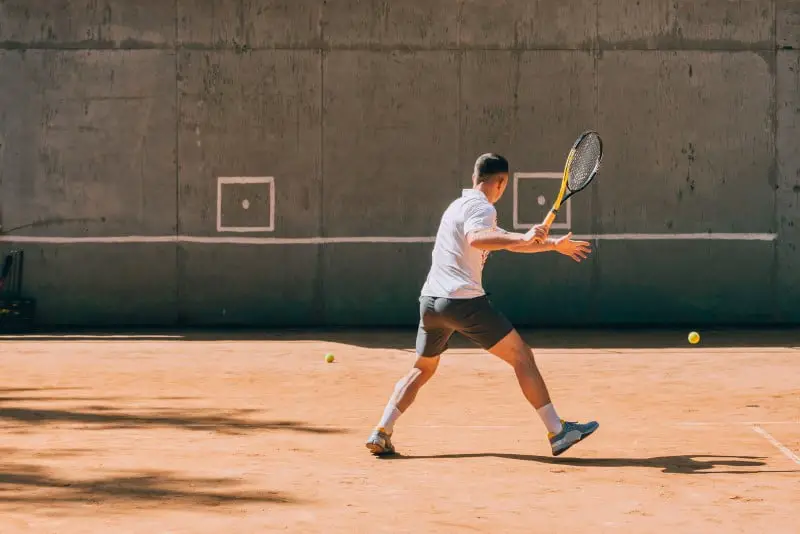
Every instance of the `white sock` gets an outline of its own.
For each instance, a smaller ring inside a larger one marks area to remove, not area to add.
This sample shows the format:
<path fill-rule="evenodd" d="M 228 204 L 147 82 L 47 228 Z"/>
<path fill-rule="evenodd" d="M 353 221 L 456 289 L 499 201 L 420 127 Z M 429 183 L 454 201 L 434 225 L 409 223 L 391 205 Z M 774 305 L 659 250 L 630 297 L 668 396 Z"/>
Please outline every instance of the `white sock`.
<path fill-rule="evenodd" d="M 561 432 L 563 427 L 561 420 L 557 414 L 552 404 L 551 403 L 537 409 L 538 414 L 544 423 L 548 431 L 552 433 L 557 434 Z"/>
<path fill-rule="evenodd" d="M 402 413 L 394 404 L 390 403 L 386 407 L 383 414 L 378 426 L 379 428 L 383 428 L 386 433 L 392 434 L 395 421 L 399 418 Z"/>

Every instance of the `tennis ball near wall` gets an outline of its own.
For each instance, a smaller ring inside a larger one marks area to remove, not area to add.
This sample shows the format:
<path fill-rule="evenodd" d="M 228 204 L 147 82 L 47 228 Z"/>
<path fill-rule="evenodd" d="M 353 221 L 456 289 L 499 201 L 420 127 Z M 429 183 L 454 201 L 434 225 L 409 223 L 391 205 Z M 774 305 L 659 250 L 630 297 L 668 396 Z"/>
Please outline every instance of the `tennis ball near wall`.
<path fill-rule="evenodd" d="M 697 344 L 700 340 L 700 336 L 696 331 L 695 333 L 694 331 L 689 333 L 688 337 L 688 341 L 692 344 Z"/>

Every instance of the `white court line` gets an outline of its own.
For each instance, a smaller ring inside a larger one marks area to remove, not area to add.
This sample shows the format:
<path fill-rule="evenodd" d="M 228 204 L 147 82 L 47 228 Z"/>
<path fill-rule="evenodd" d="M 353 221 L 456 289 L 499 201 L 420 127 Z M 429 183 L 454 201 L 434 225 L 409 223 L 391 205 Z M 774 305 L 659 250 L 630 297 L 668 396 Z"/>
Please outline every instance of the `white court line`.
<path fill-rule="evenodd" d="M 119 236 L 85 237 L 31 236 L 0 235 L 0 242 L 21 243 L 70 244 L 112 244 L 135 243 L 191 243 L 253 245 L 276 245 L 309 244 L 315 245 L 345 243 L 431 243 L 435 241 L 435 236 L 410 237 L 382 236 L 334 237 L 306 237 L 296 238 L 266 237 L 200 236 L 178 235 L 144 236 L 139 235 Z M 574 239 L 595 241 L 604 240 L 725 240 L 748 241 L 775 241 L 777 234 L 737 233 L 655 234 L 632 234 L 596 234 L 574 235 Z"/>
<path fill-rule="evenodd" d="M 742 425 L 746 426 L 761 425 L 800 425 L 800 420 L 795 421 L 754 421 L 732 422 L 686 422 L 676 423 L 680 426 L 721 426 Z"/>
<path fill-rule="evenodd" d="M 753 425 L 753 430 L 758 433 L 764 437 L 769 441 L 777 448 L 788 458 L 799 465 L 800 465 L 800 458 L 787 448 L 770 434 L 762 428 L 756 425 Z"/>
<path fill-rule="evenodd" d="M 519 428 L 519 425 L 405 425 L 409 428 L 445 429 L 466 429 L 489 430 Z"/>
<path fill-rule="evenodd" d="M 683 422 L 673 423 L 677 426 L 744 426 L 765 425 L 800 425 L 800 421 L 766 421 L 762 422 Z M 421 425 L 407 425 L 411 428 L 451 429 L 480 429 L 487 430 L 502 429 L 519 428 L 519 425 L 446 425 L 425 424 Z"/>

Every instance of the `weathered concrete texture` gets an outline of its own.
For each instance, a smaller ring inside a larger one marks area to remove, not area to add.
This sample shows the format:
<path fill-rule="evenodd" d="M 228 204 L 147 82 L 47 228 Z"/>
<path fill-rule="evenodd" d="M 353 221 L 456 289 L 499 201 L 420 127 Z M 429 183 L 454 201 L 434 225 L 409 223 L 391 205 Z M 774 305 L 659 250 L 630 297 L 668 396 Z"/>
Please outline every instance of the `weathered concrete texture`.
<path fill-rule="evenodd" d="M 376 326 L 413 325 L 419 320 L 419 304 L 417 299 L 430 265 L 432 244 L 403 244 L 382 243 L 374 245 L 344 244 L 328 245 L 322 249 L 322 272 L 324 276 L 323 290 L 320 304 L 324 306 L 324 324 L 339 326 L 370 325 Z"/>
<path fill-rule="evenodd" d="M 595 126 L 594 58 L 587 52 L 552 51 L 512 52 L 504 51 L 464 52 L 461 70 L 460 160 L 462 164 L 460 187 L 469 187 L 471 165 L 479 154 L 490 151 L 499 152 L 509 159 L 512 172 L 561 172 L 570 145 L 582 130 Z M 551 319 L 559 322 L 579 319 L 589 312 L 588 302 L 593 269 L 590 262 L 574 268 L 571 260 L 561 257 L 521 256 L 499 251 L 491 255 L 486 267 L 485 282 L 487 289 L 512 320 L 525 322 Z M 584 193 L 575 197 L 573 207 L 573 230 L 578 233 L 590 233 L 592 229 L 592 195 Z M 497 206 L 499 225 L 513 231 L 513 181 Z M 554 201 L 552 196 L 544 208 L 519 203 L 520 214 L 536 214 L 539 222 Z M 522 181 L 519 190 L 523 190 L 530 182 Z M 553 307 L 540 304 L 552 301 Z"/>
<path fill-rule="evenodd" d="M 191 47 L 248 47 L 252 48 L 275 47 L 319 47 L 322 25 L 323 0 L 178 0 L 178 39 L 181 44 Z"/>
<path fill-rule="evenodd" d="M 427 236 L 435 234 L 441 212 L 460 191 L 460 182 L 470 169 L 458 165 L 458 60 L 455 54 L 447 52 L 380 53 L 336 51 L 325 56 L 324 175 L 324 212 L 322 232 L 326 236 Z M 327 245 L 321 250 L 325 320 L 331 324 L 409 324 L 418 311 L 414 303 L 429 267 L 431 244 L 389 244 L 363 245 Z"/>
<path fill-rule="evenodd" d="M 501 2 L 454 2 L 450 0 L 408 0 L 401 2 L 391 2 L 383 0 L 347 0 L 343 2 L 327 3 L 324 12 L 324 42 L 334 48 L 362 47 L 375 48 L 398 46 L 419 49 L 465 47 L 481 47 L 511 49 L 522 49 L 534 47 L 557 48 L 589 48 L 595 32 L 595 11 L 594 2 L 575 0 L 556 2 L 549 0 L 505 0 Z"/>
<path fill-rule="evenodd" d="M 148 326 L 176 324 L 178 307 L 175 244 L 85 244 L 77 245 L 27 244 L 14 246 L 25 251 L 25 270 L 24 279 L 25 293 L 37 300 L 37 323 L 44 325 L 87 326 L 139 325 Z"/>
<path fill-rule="evenodd" d="M 596 185 L 601 205 L 596 215 L 601 229 L 609 233 L 734 232 L 753 233 L 774 231 L 774 175 L 773 60 L 755 53 L 659 52 L 612 52 L 604 54 L 599 64 L 599 124 L 607 145 L 603 175 Z"/>
<path fill-rule="evenodd" d="M 175 5 L 173 1 L 155 0 L 3 0 L 0 4 L 0 43 L 18 43 L 27 45 L 42 46 L 98 48 L 117 47 L 133 48 L 170 46 L 174 43 L 175 29 Z"/>
<path fill-rule="evenodd" d="M 499 2 L 436 0 L 406 0 L 397 3 L 384 0 L 265 0 L 148 0 L 133 2 L 125 0 L 6 0 L 0 4 L 0 43 L 36 46 L 110 48 L 170 47 L 174 42 L 193 48 L 317 48 L 321 47 L 375 49 L 390 47 L 421 49 L 464 48 L 543 49 L 589 49 L 598 36 L 603 47 L 624 48 L 771 49 L 777 30 L 778 44 L 789 45 L 796 42 L 797 0 L 777 0 L 777 17 L 773 0 L 751 0 L 736 2 L 725 0 L 642 0 L 638 2 L 597 2 L 593 0 L 506 0 Z"/>
<path fill-rule="evenodd" d="M 318 262 L 319 248 L 311 245 L 267 246 L 183 244 L 178 247 L 179 323 L 194 325 L 242 325 L 299 326 L 320 324 L 323 302 L 320 296 Z"/>
<path fill-rule="evenodd" d="M 515 172 L 560 172 L 570 144 L 582 129 L 598 128 L 606 144 L 605 165 L 596 184 L 573 200 L 572 229 L 577 234 L 778 233 L 778 241 L 600 241 L 591 259 L 579 265 L 560 255 L 491 254 L 484 279 L 493 300 L 518 325 L 681 322 L 694 324 L 800 321 L 800 60 L 797 51 L 773 49 L 800 46 L 800 3 L 796 0 L 640 0 L 636 2 L 556 1 L 344 0 L 145 0 L 0 0 L 0 223 L 7 228 L 36 221 L 47 223 L 24 231 L 30 236 L 99 236 L 290 237 L 432 236 L 447 205 L 468 185 L 474 158 L 489 150 L 506 155 Z M 27 246 L 27 292 L 39 300 L 42 323 L 91 324 L 409 325 L 417 322 L 417 296 L 429 266 L 432 244 L 221 244 L 170 243 Z M 217 231 L 218 177 L 272 177 L 274 184 L 225 185 L 221 224 L 259 232 Z M 533 205 L 539 191 L 523 185 L 523 222 L 539 219 L 551 201 Z M 498 205 L 500 226 L 513 230 L 512 189 Z"/>
<path fill-rule="evenodd" d="M 776 244 L 777 249 L 776 262 L 777 272 L 776 289 L 777 305 L 782 321 L 800 321 L 800 51 L 779 51 L 777 65 L 777 153 L 778 181 L 776 195 L 776 210 L 779 239 Z"/>
<path fill-rule="evenodd" d="M 761 242 L 691 241 L 632 242 L 610 241 L 601 243 L 598 282 L 595 288 L 595 315 L 592 322 L 596 324 L 675 324 L 698 325 L 717 324 L 721 321 L 727 324 L 741 324 L 770 323 L 774 318 L 774 299 L 771 291 L 772 275 L 772 245 Z"/>
<path fill-rule="evenodd" d="M 108 54 L 88 51 L 2 51 L 0 55 L 0 171 L 0 222 L 7 228 L 39 221 L 53 221 L 50 226 L 27 230 L 28 235 L 159 235 L 176 231 L 174 55 L 164 51 L 120 51 Z"/>
<path fill-rule="evenodd" d="M 180 232 L 193 235 L 216 235 L 217 199 L 217 177 L 273 177 L 275 190 L 275 229 L 271 236 L 317 236 L 320 230 L 321 188 L 321 60 L 319 51 L 279 51 L 261 51 L 238 54 L 228 51 L 186 51 L 181 53 L 179 90 L 180 110 L 179 141 L 180 163 Z"/>
<path fill-rule="evenodd" d="M 603 48 L 664 49 L 684 48 L 707 49 L 772 49 L 774 36 L 774 0 L 747 0 L 741 1 L 719 0 L 639 0 L 635 2 L 625 1 L 599 1 L 598 6 L 598 36 Z"/>
<path fill-rule="evenodd" d="M 431 235 L 438 223 L 439 211 L 452 197 L 463 169 L 457 162 L 458 124 L 458 83 L 456 55 L 450 52 L 384 53 L 336 51 L 325 54 L 324 106 L 326 111 L 323 118 L 324 198 L 323 230 L 325 236 L 408 236 Z"/>
<path fill-rule="evenodd" d="M 413 48 L 445 48 L 458 42 L 458 6 L 452 2 L 444 0 L 410 0 L 402 2 L 391 2 L 384 0 L 342 0 L 335 3 L 326 4 L 324 12 L 324 28 L 323 33 L 325 42 L 334 48 L 356 48 L 388 46 L 397 46 Z"/>
<path fill-rule="evenodd" d="M 475 47 L 524 49 L 547 48 L 564 49 L 591 48 L 596 31 L 596 11 L 595 2 L 584 0 L 504 0 L 500 2 L 466 1 L 460 3 L 458 12 L 453 7 L 453 2 L 446 0 L 438 0 L 438 3 L 446 5 L 451 17 L 458 16 L 458 45 L 466 48 Z"/>
<path fill-rule="evenodd" d="M 464 53 L 461 69 L 461 96 L 459 160 L 461 164 L 459 176 L 461 186 L 469 186 L 472 164 L 479 154 L 492 151 L 500 153 L 509 159 L 513 172 L 562 171 L 569 147 L 581 131 L 594 126 L 594 69 L 592 56 L 586 52 L 554 51 L 520 52 L 484 51 Z M 498 205 L 498 221 L 505 227 L 512 227 L 513 199 L 511 188 Z M 591 211 L 591 195 L 581 195 L 574 205 L 587 214 Z M 590 230 L 584 226 L 581 231 Z"/>
<path fill-rule="evenodd" d="M 599 202 L 596 213 L 598 228 L 603 233 L 671 233 L 718 232 L 765 233 L 774 231 L 774 126 L 772 61 L 754 53 L 660 52 L 616 52 L 604 54 L 598 66 L 599 123 L 608 147 L 602 177 L 595 185 Z M 772 278 L 774 245 L 761 242 L 678 242 L 601 242 L 596 294 L 600 322 L 708 322 L 724 315 L 729 323 L 770 321 L 773 315 Z"/>
<path fill-rule="evenodd" d="M 777 36 L 776 41 L 779 48 L 785 47 L 800 48 L 800 0 L 776 0 L 776 10 Z"/>
<path fill-rule="evenodd" d="M 593 280 L 600 258 L 599 251 L 595 251 L 588 259 L 578 263 L 562 255 L 550 253 L 529 255 L 516 254 L 508 252 L 496 252 L 491 254 L 486 264 L 483 277 L 484 285 L 494 304 L 517 326 L 530 325 L 538 327 L 544 325 L 577 325 L 598 322 L 598 318 L 604 318 L 603 309 L 599 314 L 595 308 L 595 289 Z M 561 231 L 553 232 L 558 235 L 564 235 Z"/>

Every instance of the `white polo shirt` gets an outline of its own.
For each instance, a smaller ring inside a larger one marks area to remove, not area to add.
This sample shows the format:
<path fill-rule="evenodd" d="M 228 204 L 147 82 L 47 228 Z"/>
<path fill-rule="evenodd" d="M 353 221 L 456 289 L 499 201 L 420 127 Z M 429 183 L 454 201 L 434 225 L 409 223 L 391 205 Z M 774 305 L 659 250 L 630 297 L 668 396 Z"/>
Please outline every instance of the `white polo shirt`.
<path fill-rule="evenodd" d="M 432 265 L 421 291 L 421 296 L 443 297 L 457 299 L 477 298 L 486 294 L 482 286 L 482 270 L 489 252 L 480 250 L 469 245 L 466 236 L 469 232 L 496 228 L 497 220 L 496 209 L 482 192 L 472 189 L 463 189 L 461 197 L 452 202 L 443 214 L 438 230 L 432 255 Z"/>

